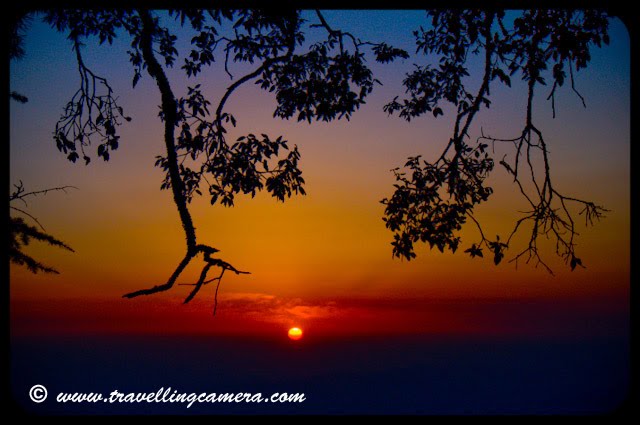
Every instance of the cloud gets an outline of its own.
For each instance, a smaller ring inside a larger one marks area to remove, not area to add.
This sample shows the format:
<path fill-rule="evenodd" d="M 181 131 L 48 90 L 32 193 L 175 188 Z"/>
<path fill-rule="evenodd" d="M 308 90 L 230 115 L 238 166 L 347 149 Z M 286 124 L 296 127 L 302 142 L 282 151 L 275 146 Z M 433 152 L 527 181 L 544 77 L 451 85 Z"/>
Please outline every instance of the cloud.
<path fill-rule="evenodd" d="M 297 317 L 303 319 L 315 319 L 328 317 L 336 315 L 338 308 L 334 305 L 298 305 L 286 309 L 287 313 L 291 314 L 292 316 Z"/>
<path fill-rule="evenodd" d="M 335 316 L 340 313 L 340 309 L 335 301 L 306 301 L 299 298 L 294 298 L 278 297 L 274 295 L 261 293 L 226 293 L 220 300 L 220 306 L 224 309 L 225 314 L 234 315 L 240 315 L 267 322 L 286 323 L 291 322 L 322 319 Z"/>

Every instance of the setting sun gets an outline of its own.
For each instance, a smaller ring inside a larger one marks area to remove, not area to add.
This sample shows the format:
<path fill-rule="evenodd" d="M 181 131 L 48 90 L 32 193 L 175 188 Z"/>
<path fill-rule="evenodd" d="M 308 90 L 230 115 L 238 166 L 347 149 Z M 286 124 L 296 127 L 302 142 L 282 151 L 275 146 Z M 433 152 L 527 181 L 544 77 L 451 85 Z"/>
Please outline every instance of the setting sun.
<path fill-rule="evenodd" d="M 298 340 L 302 338 L 303 334 L 302 330 L 301 329 L 297 327 L 292 327 L 294 328 L 289 329 L 288 333 L 288 337 L 292 340 Z"/>

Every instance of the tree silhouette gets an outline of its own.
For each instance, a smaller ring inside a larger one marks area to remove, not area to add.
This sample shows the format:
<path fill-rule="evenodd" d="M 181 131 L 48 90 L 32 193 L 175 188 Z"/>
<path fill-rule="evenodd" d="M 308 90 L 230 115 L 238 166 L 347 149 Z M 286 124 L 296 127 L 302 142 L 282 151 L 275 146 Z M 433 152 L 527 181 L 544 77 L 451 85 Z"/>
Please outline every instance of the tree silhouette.
<path fill-rule="evenodd" d="M 33 240 L 41 241 L 53 246 L 65 249 L 69 251 L 74 252 L 72 248 L 52 235 L 48 234 L 38 219 L 28 212 L 21 208 L 14 205 L 19 201 L 27 206 L 26 198 L 32 197 L 54 191 L 64 191 L 73 187 L 69 186 L 50 188 L 36 191 L 26 192 L 21 181 L 18 185 L 14 185 L 15 189 L 9 196 L 9 203 L 10 209 L 30 218 L 39 226 L 37 227 L 27 224 L 22 218 L 10 216 L 9 221 L 9 258 L 12 263 L 27 267 L 27 269 L 34 273 L 41 271 L 47 273 L 59 273 L 55 268 L 45 265 L 27 254 L 23 251 L 23 247 L 29 244 Z"/>
<path fill-rule="evenodd" d="M 55 129 L 54 137 L 57 147 L 74 163 L 81 157 L 88 166 L 91 160 L 89 146 L 98 142 L 96 154 L 106 162 L 119 145 L 117 126 L 132 119 L 126 116 L 106 78 L 93 72 L 83 61 L 83 40 L 92 36 L 111 45 L 118 31 L 131 38 L 131 48 L 128 53 L 134 71 L 133 88 L 146 73 L 156 83 L 161 98 L 160 115 L 164 128 L 165 155 L 156 158 L 156 165 L 166 173 L 160 189 L 171 190 L 185 235 L 185 255 L 165 283 L 123 295 L 128 298 L 170 290 L 189 263 L 201 253 L 204 263 L 200 275 L 184 302 L 191 301 L 204 285 L 217 281 L 216 295 L 225 272 L 245 273 L 217 256 L 219 249 L 199 243 L 189 206 L 194 196 L 202 194 L 201 188 L 206 188 L 212 205 L 217 203 L 231 207 L 237 194 L 255 194 L 263 189 L 282 202 L 294 194 L 305 194 L 297 147 L 280 137 L 249 134 L 232 142 L 227 140 L 227 128 L 236 126 L 236 118 L 224 109 L 227 101 L 237 88 L 252 81 L 262 89 L 275 93 L 277 105 L 273 115 L 285 119 L 295 116 L 300 121 L 346 119 L 363 104 L 377 82 L 365 62 L 364 48 L 371 49 L 379 62 L 389 62 L 398 57 L 408 57 L 407 53 L 386 44 L 361 41 L 352 34 L 332 28 L 320 12 L 316 12 L 317 22 L 310 25 L 325 29 L 325 38 L 302 51 L 305 22 L 298 11 L 273 13 L 265 10 L 192 10 L 168 11 L 166 18 L 173 19 L 176 26 L 192 31 L 191 50 L 184 56 L 181 68 L 188 78 L 199 75 L 220 56 L 224 57 L 225 72 L 233 79 L 230 67 L 234 62 L 256 64 L 255 69 L 231 83 L 215 107 L 204 95 L 199 83 L 189 87 L 185 97 L 177 97 L 164 68 L 176 65 L 179 55 L 176 46 L 177 37 L 156 13 L 146 10 L 124 11 L 49 11 L 44 20 L 59 31 L 67 34 L 75 50 L 81 86 L 68 103 Z M 221 271 L 216 278 L 207 279 L 211 267 Z"/>
<path fill-rule="evenodd" d="M 24 45 L 24 39 L 26 31 L 30 24 L 33 16 L 23 12 L 18 12 L 10 17 L 9 32 L 9 60 L 14 60 L 23 58 L 25 54 Z M 27 97 L 14 91 L 10 91 L 9 95 L 11 99 L 19 102 L 20 103 L 25 103 L 29 100 Z"/>
<path fill-rule="evenodd" d="M 532 261 L 552 272 L 541 256 L 537 245 L 541 236 L 553 239 L 557 252 L 572 269 L 583 264 L 575 252 L 576 214 L 572 207 L 579 206 L 588 226 L 600 218 L 606 210 L 593 202 L 568 196 L 558 191 L 552 180 L 548 144 L 534 118 L 533 98 L 544 86 L 551 87 L 545 95 L 550 102 L 555 117 L 555 92 L 567 82 L 585 107 L 585 100 L 575 88 L 574 72 L 589 65 L 591 47 L 609 43 L 607 14 L 599 11 L 543 10 L 526 10 L 506 16 L 502 11 L 480 10 L 430 11 L 432 28 L 415 30 L 417 51 L 433 57 L 436 66 L 417 66 L 403 81 L 409 97 L 399 102 L 397 97 L 384 107 L 387 112 L 409 120 L 427 113 L 443 115 L 444 103 L 452 104 L 456 111 L 452 135 L 438 159 L 430 162 L 418 156 L 410 157 L 403 167 L 394 170 L 396 181 L 393 196 L 384 199 L 386 227 L 394 232 L 393 255 L 410 260 L 415 257 L 414 243 L 426 242 L 442 251 L 448 249 L 455 252 L 462 242 L 459 233 L 468 218 L 476 225 L 480 239 L 465 250 L 471 257 L 483 257 L 483 249 L 490 251 L 495 265 L 499 264 L 511 246 L 515 234 L 530 223 L 529 242 L 510 261 Z M 530 207 L 516 222 L 507 238 L 489 239 L 473 213 L 477 205 L 488 200 L 493 190 L 484 183 L 494 168 L 494 159 L 488 154 L 488 142 L 513 145 L 513 154 L 498 161 L 507 172 Z M 490 108 L 490 88 L 497 83 L 511 87 L 511 78 L 522 78 L 526 85 L 522 131 L 513 138 L 499 138 L 481 133 L 475 142 L 471 142 L 470 127 L 483 107 Z M 475 55 L 482 57 L 483 67 L 479 87 L 475 93 L 470 88 L 468 62 Z M 536 166 L 541 157 L 541 166 Z"/>
<path fill-rule="evenodd" d="M 33 240 L 44 242 L 50 245 L 74 252 L 72 248 L 46 231 L 44 227 L 36 217 L 24 209 L 28 206 L 26 199 L 54 191 L 62 191 L 66 193 L 66 189 L 75 188 L 71 186 L 57 187 L 34 191 L 26 192 L 22 181 L 14 185 L 14 190 L 8 196 L 10 211 L 26 216 L 35 222 L 38 227 L 26 223 L 23 218 L 11 216 L 9 218 L 9 262 L 25 267 L 34 274 L 39 272 L 59 274 L 55 268 L 44 264 L 25 253 L 23 248 Z M 26 13 L 21 12 L 11 16 L 9 28 L 9 60 L 19 60 L 25 56 L 24 41 L 25 33 L 33 17 Z M 22 103 L 28 103 L 28 98 L 24 95 L 10 90 L 9 95 L 10 99 Z M 19 200 L 20 207 L 16 206 Z"/>

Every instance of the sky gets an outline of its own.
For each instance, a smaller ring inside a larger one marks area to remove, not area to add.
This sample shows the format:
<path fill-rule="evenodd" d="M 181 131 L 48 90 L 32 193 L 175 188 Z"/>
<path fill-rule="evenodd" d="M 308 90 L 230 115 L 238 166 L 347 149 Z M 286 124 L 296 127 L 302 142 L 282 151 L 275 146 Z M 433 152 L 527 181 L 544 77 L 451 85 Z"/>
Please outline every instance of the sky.
<path fill-rule="evenodd" d="M 51 134 L 62 109 L 79 85 L 70 42 L 36 20 L 25 38 L 26 58 L 10 63 L 10 88 L 29 97 L 28 104 L 10 103 L 10 183 L 22 181 L 28 190 L 70 185 L 78 188 L 30 199 L 28 209 L 53 234 L 74 248 L 75 254 L 34 243 L 27 251 L 62 273 L 35 275 L 13 264 L 10 269 L 12 331 L 17 334 L 241 334 L 286 336 L 286 329 L 297 324 L 307 335 L 422 334 L 584 336 L 626 332 L 628 324 L 630 252 L 630 60 L 629 35 L 619 19 L 610 19 L 610 45 L 593 51 L 590 66 L 576 74 L 576 86 L 586 100 L 587 109 L 566 86 L 557 95 L 555 120 L 545 96 L 538 96 L 534 113 L 550 147 L 554 183 L 562 192 L 597 201 L 611 211 L 594 228 L 579 228 L 578 250 L 586 269 L 569 270 L 548 245 L 544 254 L 556 275 L 528 264 L 494 266 L 490 259 L 472 259 L 462 253 L 441 253 L 418 245 L 416 259 L 410 262 L 391 258 L 391 232 L 384 227 L 382 199 L 392 194 L 393 169 L 417 153 L 434 160 L 444 147 L 453 126 L 453 115 L 419 117 L 409 123 L 383 112 L 383 105 L 403 92 L 402 79 L 415 63 L 427 63 L 419 54 L 390 65 L 369 64 L 381 83 L 350 121 L 307 124 L 273 118 L 274 98 L 250 84 L 238 89 L 226 106 L 239 122 L 231 137 L 251 133 L 281 136 L 298 146 L 308 195 L 280 203 L 265 194 L 237 198 L 235 207 L 210 206 L 208 198 L 195 199 L 190 207 L 200 241 L 218 248 L 222 258 L 251 275 L 226 275 L 220 289 L 218 312 L 213 318 L 213 284 L 203 289 L 190 305 L 181 305 L 190 288 L 182 285 L 164 293 L 132 299 L 121 299 L 122 294 L 165 282 L 184 254 L 184 237 L 170 192 L 159 190 L 163 172 L 154 166 L 155 156 L 163 153 L 162 126 L 157 117 L 159 97 L 155 84 L 146 74 L 132 91 L 133 71 L 126 55 L 128 40 L 119 37 L 111 47 L 86 43 L 84 63 L 109 80 L 131 121 L 120 127 L 120 147 L 106 164 L 94 157 L 90 165 L 72 164 L 57 150 Z M 325 16 L 333 27 L 350 31 L 364 39 L 382 41 L 415 52 L 412 30 L 428 24 L 422 11 L 327 11 Z M 492 90 L 492 108 L 479 113 L 471 134 L 487 133 L 500 137 L 515 137 L 523 123 L 525 99 L 522 83 L 511 88 L 497 87 Z M 503 170 L 497 166 L 489 181 L 496 193 L 476 211 L 489 235 L 508 233 L 524 203 Z M 200 81 L 211 99 L 218 99 L 230 81 L 219 65 L 187 82 L 178 67 L 166 71 L 178 96 Z M 200 267 L 197 261 L 178 280 L 182 283 L 196 282 Z M 462 235 L 466 245 L 477 238 L 473 228 L 465 225 Z M 320 29 L 309 29 L 309 40 L 318 36 Z M 245 68 L 235 66 L 230 71 L 240 76 Z M 507 152 L 496 146 L 495 159 Z"/>

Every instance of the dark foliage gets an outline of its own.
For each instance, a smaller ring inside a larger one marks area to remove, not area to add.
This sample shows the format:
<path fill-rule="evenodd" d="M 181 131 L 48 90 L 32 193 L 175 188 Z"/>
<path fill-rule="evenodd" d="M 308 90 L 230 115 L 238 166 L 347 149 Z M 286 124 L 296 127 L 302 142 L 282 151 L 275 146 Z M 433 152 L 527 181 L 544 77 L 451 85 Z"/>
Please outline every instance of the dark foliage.
<path fill-rule="evenodd" d="M 476 224 L 481 238 L 464 251 L 473 257 L 482 257 L 485 248 L 491 252 L 496 265 L 502 261 L 515 233 L 527 222 L 531 225 L 528 245 L 513 257 L 514 262 L 523 257 L 528 262 L 533 259 L 551 272 L 540 256 L 537 244 L 540 235 L 550 238 L 556 242 L 556 252 L 573 269 L 583 263 L 575 254 L 576 226 L 570 204 L 580 205 L 589 225 L 607 210 L 589 201 L 582 200 L 560 194 L 552 183 L 547 144 L 533 118 L 533 96 L 544 86 L 550 87 L 548 95 L 555 116 L 555 92 L 568 81 L 584 105 L 584 100 L 574 87 L 574 71 L 586 67 L 590 60 L 590 48 L 609 43 L 607 31 L 608 23 L 606 13 L 592 10 L 528 10 L 510 13 L 508 20 L 504 12 L 481 10 L 430 11 L 432 28 L 415 30 L 417 52 L 428 56 L 434 65 L 417 66 L 404 80 L 407 98 L 400 101 L 396 98 L 384 107 L 386 111 L 409 120 L 429 112 L 436 117 L 443 115 L 446 104 L 452 105 L 456 113 L 452 135 L 440 157 L 432 162 L 421 160 L 419 156 L 410 158 L 403 169 L 394 170 L 397 182 L 392 196 L 383 200 L 386 226 L 394 232 L 393 255 L 409 259 L 415 258 L 414 243 L 426 242 L 442 251 L 449 248 L 454 253 L 461 243 L 459 232 L 469 217 Z M 531 207 L 516 223 L 512 232 L 505 241 L 487 239 L 480 224 L 473 215 L 474 207 L 488 199 L 493 190 L 484 183 L 494 166 L 494 161 L 486 152 L 487 142 L 513 143 L 514 155 L 509 161 L 506 156 L 499 162 L 507 171 Z M 490 90 L 496 83 L 511 87 L 512 78 L 519 78 L 527 84 L 522 133 L 513 139 L 495 138 L 483 134 L 473 143 L 469 131 L 478 111 L 491 106 Z M 470 90 L 470 86 L 477 84 L 469 74 L 468 61 L 478 54 L 483 60 L 483 68 L 477 92 Z M 536 155 L 542 158 L 543 170 L 534 167 Z M 526 191 L 524 182 L 527 178 L 536 190 Z"/>
<path fill-rule="evenodd" d="M 80 88 L 68 104 L 55 132 L 56 145 L 74 163 L 81 155 L 87 165 L 91 159 L 84 149 L 97 140 L 97 154 L 107 161 L 120 144 L 117 129 L 123 119 L 129 121 L 106 79 L 97 75 L 85 65 L 82 55 L 82 40 L 96 36 L 100 43 L 111 44 L 115 37 L 127 36 L 131 41 L 128 53 L 133 69 L 132 87 L 136 87 L 145 72 L 155 81 L 161 97 L 160 117 L 164 125 L 165 154 L 156 158 L 156 165 L 166 172 L 160 189 L 171 190 L 185 232 L 186 255 L 165 284 L 124 295 L 129 298 L 170 289 L 185 268 L 196 255 L 203 254 L 204 265 L 200 278 L 186 302 L 190 301 L 204 284 L 216 281 L 219 285 L 226 269 L 238 274 L 243 272 L 214 256 L 218 249 L 198 243 L 188 204 L 195 197 L 207 193 L 211 202 L 233 207 L 236 194 L 255 194 L 263 189 L 282 202 L 294 194 L 305 194 L 298 149 L 282 137 L 248 134 L 231 142 L 226 139 L 229 128 L 237 125 L 235 117 L 225 110 L 226 102 L 238 87 L 252 81 L 262 89 L 274 93 L 276 101 L 274 117 L 289 118 L 311 122 L 348 118 L 363 104 L 377 82 L 365 62 L 363 47 L 372 48 L 379 62 L 389 62 L 398 57 L 408 57 L 407 53 L 382 43 L 363 42 L 349 33 L 331 28 L 320 11 L 315 12 L 319 22 L 310 26 L 325 28 L 326 39 L 315 44 L 308 51 L 299 51 L 305 40 L 305 22 L 297 11 L 274 13 L 264 10 L 191 10 L 169 11 L 162 19 L 174 19 L 183 29 L 192 31 L 191 49 L 181 56 L 176 47 L 177 37 L 157 14 L 147 10 L 111 11 L 49 11 L 44 19 L 53 27 L 67 34 L 75 49 L 80 77 Z M 200 77 L 215 60 L 224 61 L 224 70 L 234 81 L 213 108 L 212 101 L 206 98 L 199 84 L 190 87 L 184 97 L 177 97 L 164 69 L 181 64 L 187 78 Z M 256 65 L 252 72 L 234 80 L 231 67 L 232 63 L 246 63 Z M 206 279 L 211 266 L 222 269 L 218 278 Z"/>
<path fill-rule="evenodd" d="M 9 199 L 10 209 L 15 212 L 23 215 L 33 220 L 40 228 L 27 224 L 21 217 L 9 217 L 9 260 L 13 263 L 18 265 L 27 267 L 31 272 L 35 273 L 42 272 L 59 274 L 57 270 L 40 262 L 24 252 L 24 248 L 34 240 L 47 243 L 52 246 L 62 248 L 74 253 L 74 250 L 66 244 L 55 237 L 47 233 L 41 223 L 32 215 L 24 209 L 14 205 L 19 201 L 26 207 L 28 205 L 26 200 L 27 198 L 46 194 L 51 191 L 66 191 L 69 187 L 60 187 L 30 192 L 26 192 L 21 181 L 20 183 L 14 186 L 15 190 L 10 194 Z"/>

